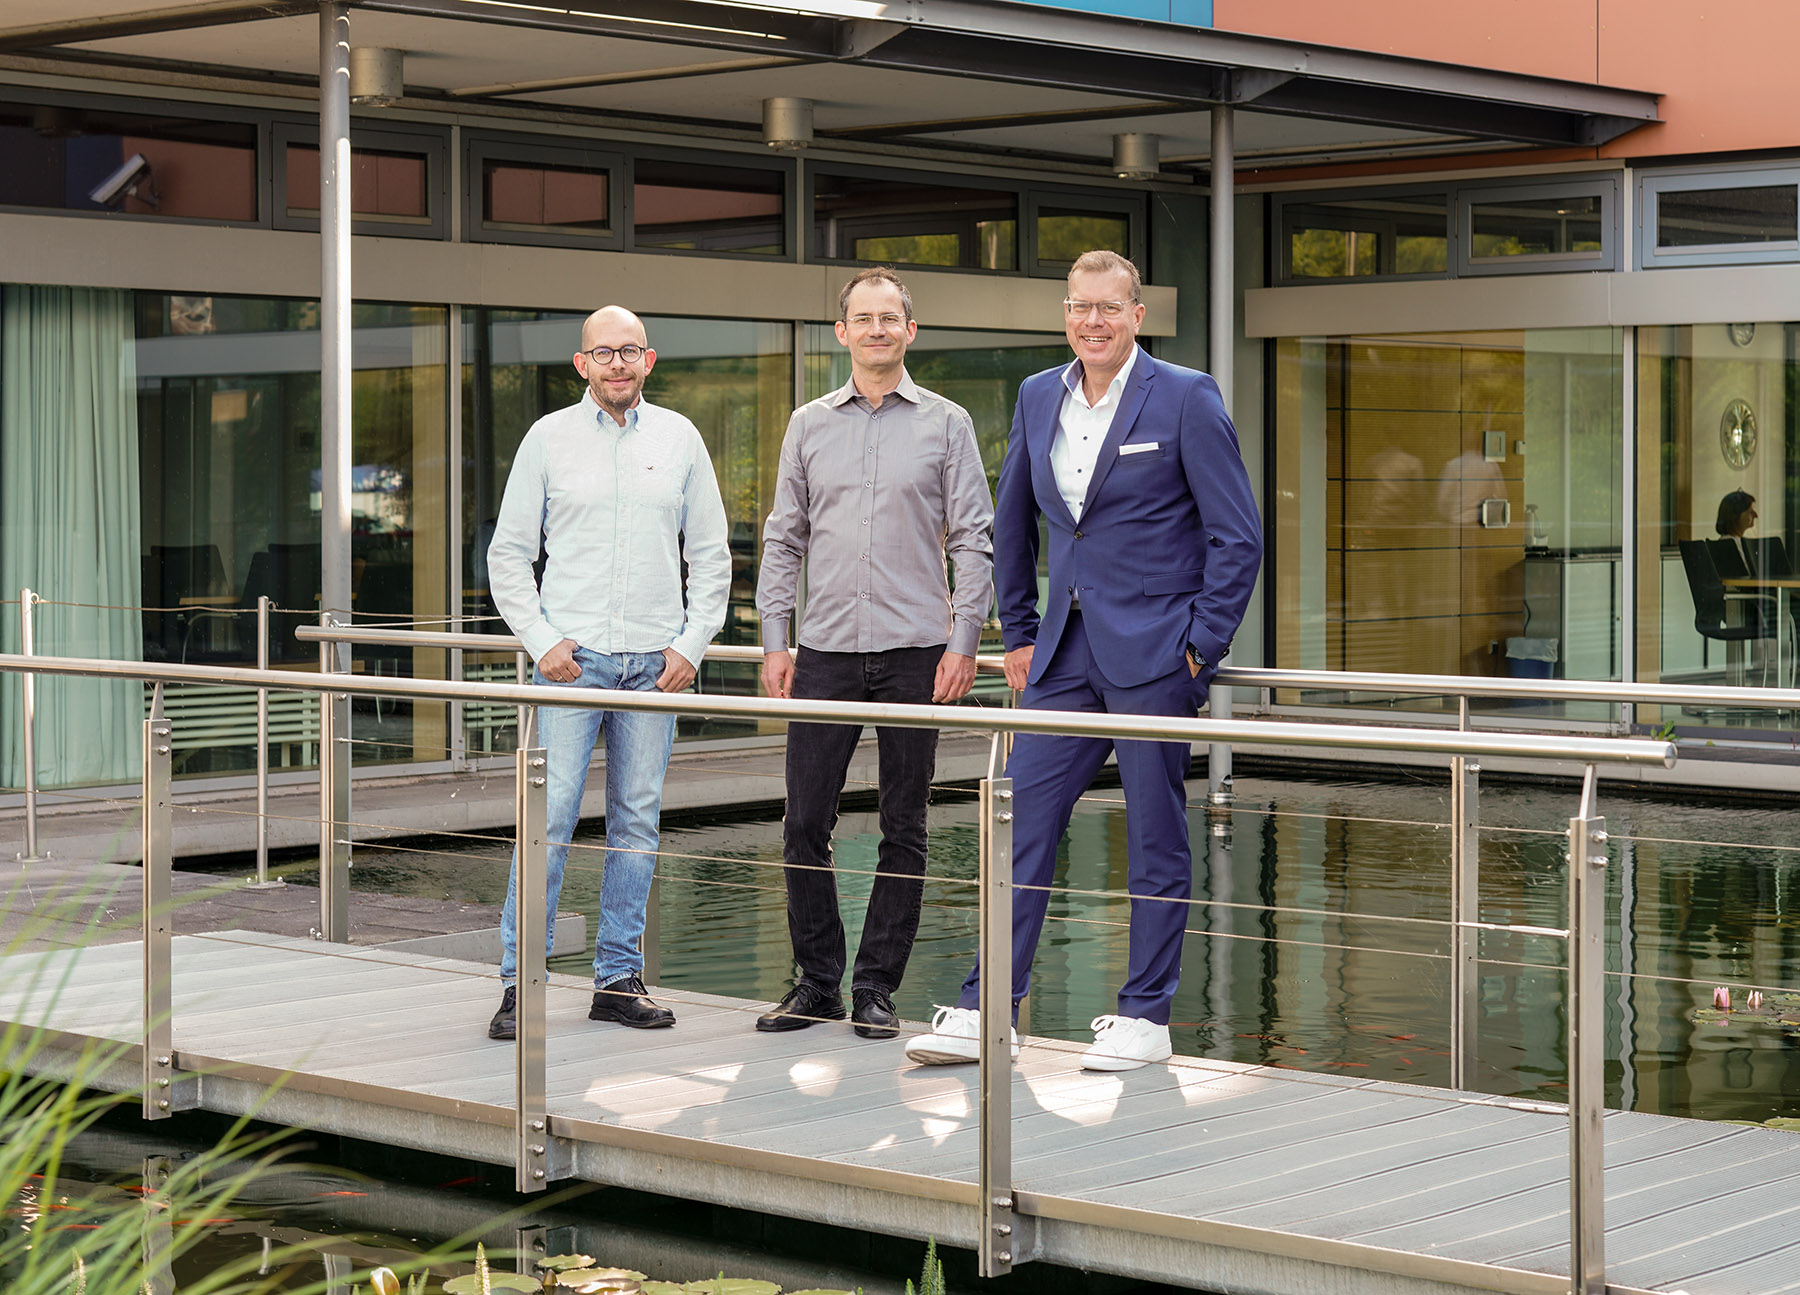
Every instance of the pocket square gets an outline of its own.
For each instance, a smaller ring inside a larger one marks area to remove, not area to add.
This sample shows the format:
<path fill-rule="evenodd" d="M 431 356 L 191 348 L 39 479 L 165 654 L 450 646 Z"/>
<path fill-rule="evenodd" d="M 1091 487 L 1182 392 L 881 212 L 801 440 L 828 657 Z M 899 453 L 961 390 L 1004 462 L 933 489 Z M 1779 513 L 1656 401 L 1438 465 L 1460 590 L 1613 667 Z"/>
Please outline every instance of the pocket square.
<path fill-rule="evenodd" d="M 1121 445 L 1118 452 L 1121 456 L 1136 453 L 1147 452 L 1160 449 L 1160 442 L 1145 442 Z"/>

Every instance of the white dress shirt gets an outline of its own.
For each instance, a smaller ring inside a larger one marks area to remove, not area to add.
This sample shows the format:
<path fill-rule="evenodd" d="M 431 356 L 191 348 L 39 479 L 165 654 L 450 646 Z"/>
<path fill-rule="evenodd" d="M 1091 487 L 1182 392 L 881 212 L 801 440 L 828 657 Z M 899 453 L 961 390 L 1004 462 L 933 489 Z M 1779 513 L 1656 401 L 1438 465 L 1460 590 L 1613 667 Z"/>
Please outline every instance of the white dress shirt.
<path fill-rule="evenodd" d="M 1137 362 L 1139 350 L 1135 345 L 1131 355 L 1112 380 L 1100 400 L 1090 406 L 1084 391 L 1082 362 L 1076 359 L 1063 371 L 1062 378 L 1069 393 L 1062 406 L 1058 433 L 1051 446 L 1050 463 L 1059 491 L 1075 520 L 1080 521 L 1089 485 L 1092 481 L 1100 450 L 1119 406 L 1125 381 Z"/>
<path fill-rule="evenodd" d="M 509 475 L 488 557 L 489 584 L 497 607 L 534 661 L 565 638 L 598 653 L 646 653 L 672 648 L 696 667 L 724 623 L 731 572 L 725 512 L 710 459 L 699 432 L 687 417 L 641 400 L 620 427 L 585 391 L 581 402 L 538 419 L 521 442 Z M 532 565 L 538 555 L 540 533 L 548 559 L 540 589 L 534 585 Z M 685 611 L 681 568 L 684 558 L 688 568 Z"/>

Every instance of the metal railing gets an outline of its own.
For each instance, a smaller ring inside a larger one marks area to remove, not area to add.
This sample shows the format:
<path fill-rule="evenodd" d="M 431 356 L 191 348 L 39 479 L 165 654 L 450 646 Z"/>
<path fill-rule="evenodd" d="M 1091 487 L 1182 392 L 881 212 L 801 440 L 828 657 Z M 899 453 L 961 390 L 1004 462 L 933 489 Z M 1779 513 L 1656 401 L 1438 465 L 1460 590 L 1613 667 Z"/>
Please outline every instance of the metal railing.
<path fill-rule="evenodd" d="M 998 767 L 1000 738 L 1014 732 L 1217 743 L 1253 742 L 1337 749 L 1449 756 L 1473 780 L 1473 761 L 1486 757 L 1571 762 L 1584 766 L 1580 804 L 1567 826 L 1571 880 L 1568 930 L 1499 926 L 1473 921 L 1473 896 L 1460 892 L 1451 925 L 1461 940 L 1484 930 L 1524 930 L 1569 941 L 1568 1016 L 1571 1288 L 1582 1295 L 1604 1291 L 1602 1042 L 1605 827 L 1596 802 L 1598 765 L 1672 767 L 1676 749 L 1660 741 L 1285 722 L 1099 715 L 1029 710 L 583 690 L 557 690 L 557 707 L 974 730 L 994 736 L 987 776 L 980 781 L 979 951 L 983 1020 L 979 1067 L 978 1265 L 982 1275 L 1001 1275 L 1027 1258 L 1014 1240 L 1016 1223 L 1051 1208 L 1050 1198 L 1015 1190 L 1012 1177 L 1009 1042 L 1011 969 L 1011 784 Z M 324 938 L 347 941 L 350 808 L 348 702 L 350 693 L 410 700 L 539 704 L 544 691 L 534 686 L 155 664 L 0 654 L 0 670 L 51 675 L 133 679 L 157 685 L 150 718 L 143 723 L 144 929 L 143 1106 L 151 1120 L 194 1104 L 173 1045 L 169 904 L 172 840 L 170 788 L 172 729 L 160 706 L 163 684 L 181 682 L 317 693 L 321 702 L 320 905 Z M 514 1137 L 516 1186 L 532 1192 L 567 1172 L 570 1142 L 556 1136 L 547 1105 L 544 990 L 548 979 L 544 951 L 546 851 L 544 749 L 526 744 L 514 755 L 516 790 L 518 1000 Z M 1331 1253 L 1356 1267 L 1374 1263 L 1366 1246 L 1308 1238 L 1308 1253 Z M 316 637 L 359 641 L 370 631 L 327 626 Z M 1461 943 L 1455 967 L 1474 950 Z"/>

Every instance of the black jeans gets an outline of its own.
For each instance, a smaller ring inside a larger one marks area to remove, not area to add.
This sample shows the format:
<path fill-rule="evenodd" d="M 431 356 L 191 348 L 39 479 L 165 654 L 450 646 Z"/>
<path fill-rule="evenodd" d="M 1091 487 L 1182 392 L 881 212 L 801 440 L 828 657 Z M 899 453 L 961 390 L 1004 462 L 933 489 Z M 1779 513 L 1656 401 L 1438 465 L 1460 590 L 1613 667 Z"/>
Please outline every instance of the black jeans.
<path fill-rule="evenodd" d="M 846 958 L 846 942 L 832 866 L 831 837 L 848 766 L 862 730 L 858 725 L 791 723 L 787 735 L 784 853 L 790 935 L 801 979 L 829 992 L 840 992 Z M 852 988 L 871 988 L 891 995 L 900 984 L 917 933 L 926 865 L 927 808 L 938 737 L 934 729 L 878 727 L 880 841 L 877 867 L 852 978 Z M 929 703 L 943 647 L 903 648 L 867 653 L 820 652 L 801 646 L 796 655 L 793 697 L 845 701 Z"/>

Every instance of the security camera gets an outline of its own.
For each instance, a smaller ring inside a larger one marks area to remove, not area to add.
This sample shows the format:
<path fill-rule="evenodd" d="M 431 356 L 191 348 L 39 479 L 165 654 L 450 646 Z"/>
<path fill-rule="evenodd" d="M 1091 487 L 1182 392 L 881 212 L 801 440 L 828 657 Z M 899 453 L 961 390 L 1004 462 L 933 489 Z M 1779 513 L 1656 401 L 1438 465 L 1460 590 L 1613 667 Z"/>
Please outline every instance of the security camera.
<path fill-rule="evenodd" d="M 159 196 L 151 180 L 151 165 L 140 152 L 131 156 L 90 191 L 89 200 L 101 206 L 115 208 L 121 205 L 126 197 L 136 197 L 153 207 L 157 207 Z M 140 187 L 147 191 L 147 195 L 139 192 Z"/>

